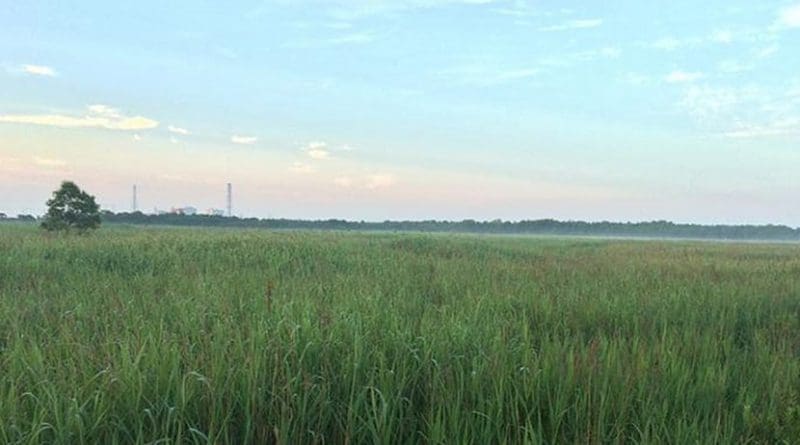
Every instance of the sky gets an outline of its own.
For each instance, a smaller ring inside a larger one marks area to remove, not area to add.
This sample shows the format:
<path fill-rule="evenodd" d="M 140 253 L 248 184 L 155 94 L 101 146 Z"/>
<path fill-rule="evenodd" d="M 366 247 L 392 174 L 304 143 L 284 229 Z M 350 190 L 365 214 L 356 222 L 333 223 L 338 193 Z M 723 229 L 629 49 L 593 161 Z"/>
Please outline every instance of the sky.
<path fill-rule="evenodd" d="M 800 3 L 794 1 L 636 1 L 416 0 L 341 0 L 69 2 L 30 0 L 5 3 L 0 14 L 0 212 L 41 214 L 52 191 L 67 178 L 96 196 L 103 209 L 131 211 L 133 183 L 137 185 L 140 211 L 190 205 L 202 210 L 225 207 L 225 183 L 232 182 L 235 215 L 295 218 L 512 220 L 545 218 L 626 221 L 661 220 L 703 223 L 770 223 L 800 226 Z"/>

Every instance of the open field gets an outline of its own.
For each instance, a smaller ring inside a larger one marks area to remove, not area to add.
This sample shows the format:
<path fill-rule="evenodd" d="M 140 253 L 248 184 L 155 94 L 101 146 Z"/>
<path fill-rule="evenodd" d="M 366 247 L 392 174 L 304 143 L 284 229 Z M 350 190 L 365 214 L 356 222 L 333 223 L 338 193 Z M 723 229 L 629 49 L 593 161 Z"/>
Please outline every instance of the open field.
<path fill-rule="evenodd" d="M 376 234 L 108 227 L 86 237 L 49 237 L 30 226 L 0 225 L 0 443 L 415 443 L 796 443 L 800 438 L 800 246 L 396 234 Z"/>

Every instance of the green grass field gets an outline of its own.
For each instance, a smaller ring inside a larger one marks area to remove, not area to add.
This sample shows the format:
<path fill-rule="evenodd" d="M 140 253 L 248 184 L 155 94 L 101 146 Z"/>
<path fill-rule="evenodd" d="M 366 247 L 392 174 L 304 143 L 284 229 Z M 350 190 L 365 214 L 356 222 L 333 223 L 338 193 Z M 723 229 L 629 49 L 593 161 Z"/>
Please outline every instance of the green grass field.
<path fill-rule="evenodd" d="M 90 236 L 47 236 L 32 226 L 0 225 L 0 443 L 351 443 L 647 443 L 800 443 L 800 246 L 394 234 L 376 234 L 107 227 Z"/>

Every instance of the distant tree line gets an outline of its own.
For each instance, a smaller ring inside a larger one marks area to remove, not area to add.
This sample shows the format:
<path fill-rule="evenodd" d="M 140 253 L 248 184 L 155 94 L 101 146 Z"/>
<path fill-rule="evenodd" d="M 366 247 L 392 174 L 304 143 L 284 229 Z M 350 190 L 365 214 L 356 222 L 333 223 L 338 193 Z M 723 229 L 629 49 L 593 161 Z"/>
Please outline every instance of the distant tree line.
<path fill-rule="evenodd" d="M 166 214 L 152 215 L 139 212 L 127 213 L 115 213 L 104 210 L 101 215 L 103 222 L 146 225 L 157 225 L 289 229 L 360 231 L 398 231 L 511 234 L 570 235 L 601 236 L 687 238 L 746 240 L 800 240 L 800 230 L 783 225 L 716 225 L 678 224 L 667 221 L 635 222 L 607 222 L 559 221 L 552 219 L 526 220 L 514 222 L 501 220 L 485 221 L 466 220 L 460 221 L 387 221 L 379 222 L 349 221 L 337 219 L 315 220 L 241 218 L 219 216 Z"/>

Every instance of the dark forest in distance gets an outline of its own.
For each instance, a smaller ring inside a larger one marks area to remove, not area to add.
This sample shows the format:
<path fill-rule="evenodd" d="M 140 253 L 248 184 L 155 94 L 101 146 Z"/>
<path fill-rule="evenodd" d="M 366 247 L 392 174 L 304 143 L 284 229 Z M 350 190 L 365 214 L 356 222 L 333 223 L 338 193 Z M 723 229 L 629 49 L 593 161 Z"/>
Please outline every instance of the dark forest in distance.
<path fill-rule="evenodd" d="M 641 237 L 685 238 L 698 239 L 800 241 L 800 228 L 795 229 L 784 225 L 716 225 L 682 224 L 665 221 L 635 222 L 607 222 L 559 221 L 552 219 L 526 220 L 515 222 L 497 220 L 491 221 L 464 220 L 460 221 L 389 221 L 379 222 L 349 221 L 337 219 L 320 220 L 268 219 L 194 215 L 169 214 L 151 215 L 138 212 L 128 213 L 116 213 L 104 211 L 102 217 L 104 223 L 121 224 L 225 227 L 249 228 L 370 231 L 402 231 L 460 233 L 559 235 Z"/>

